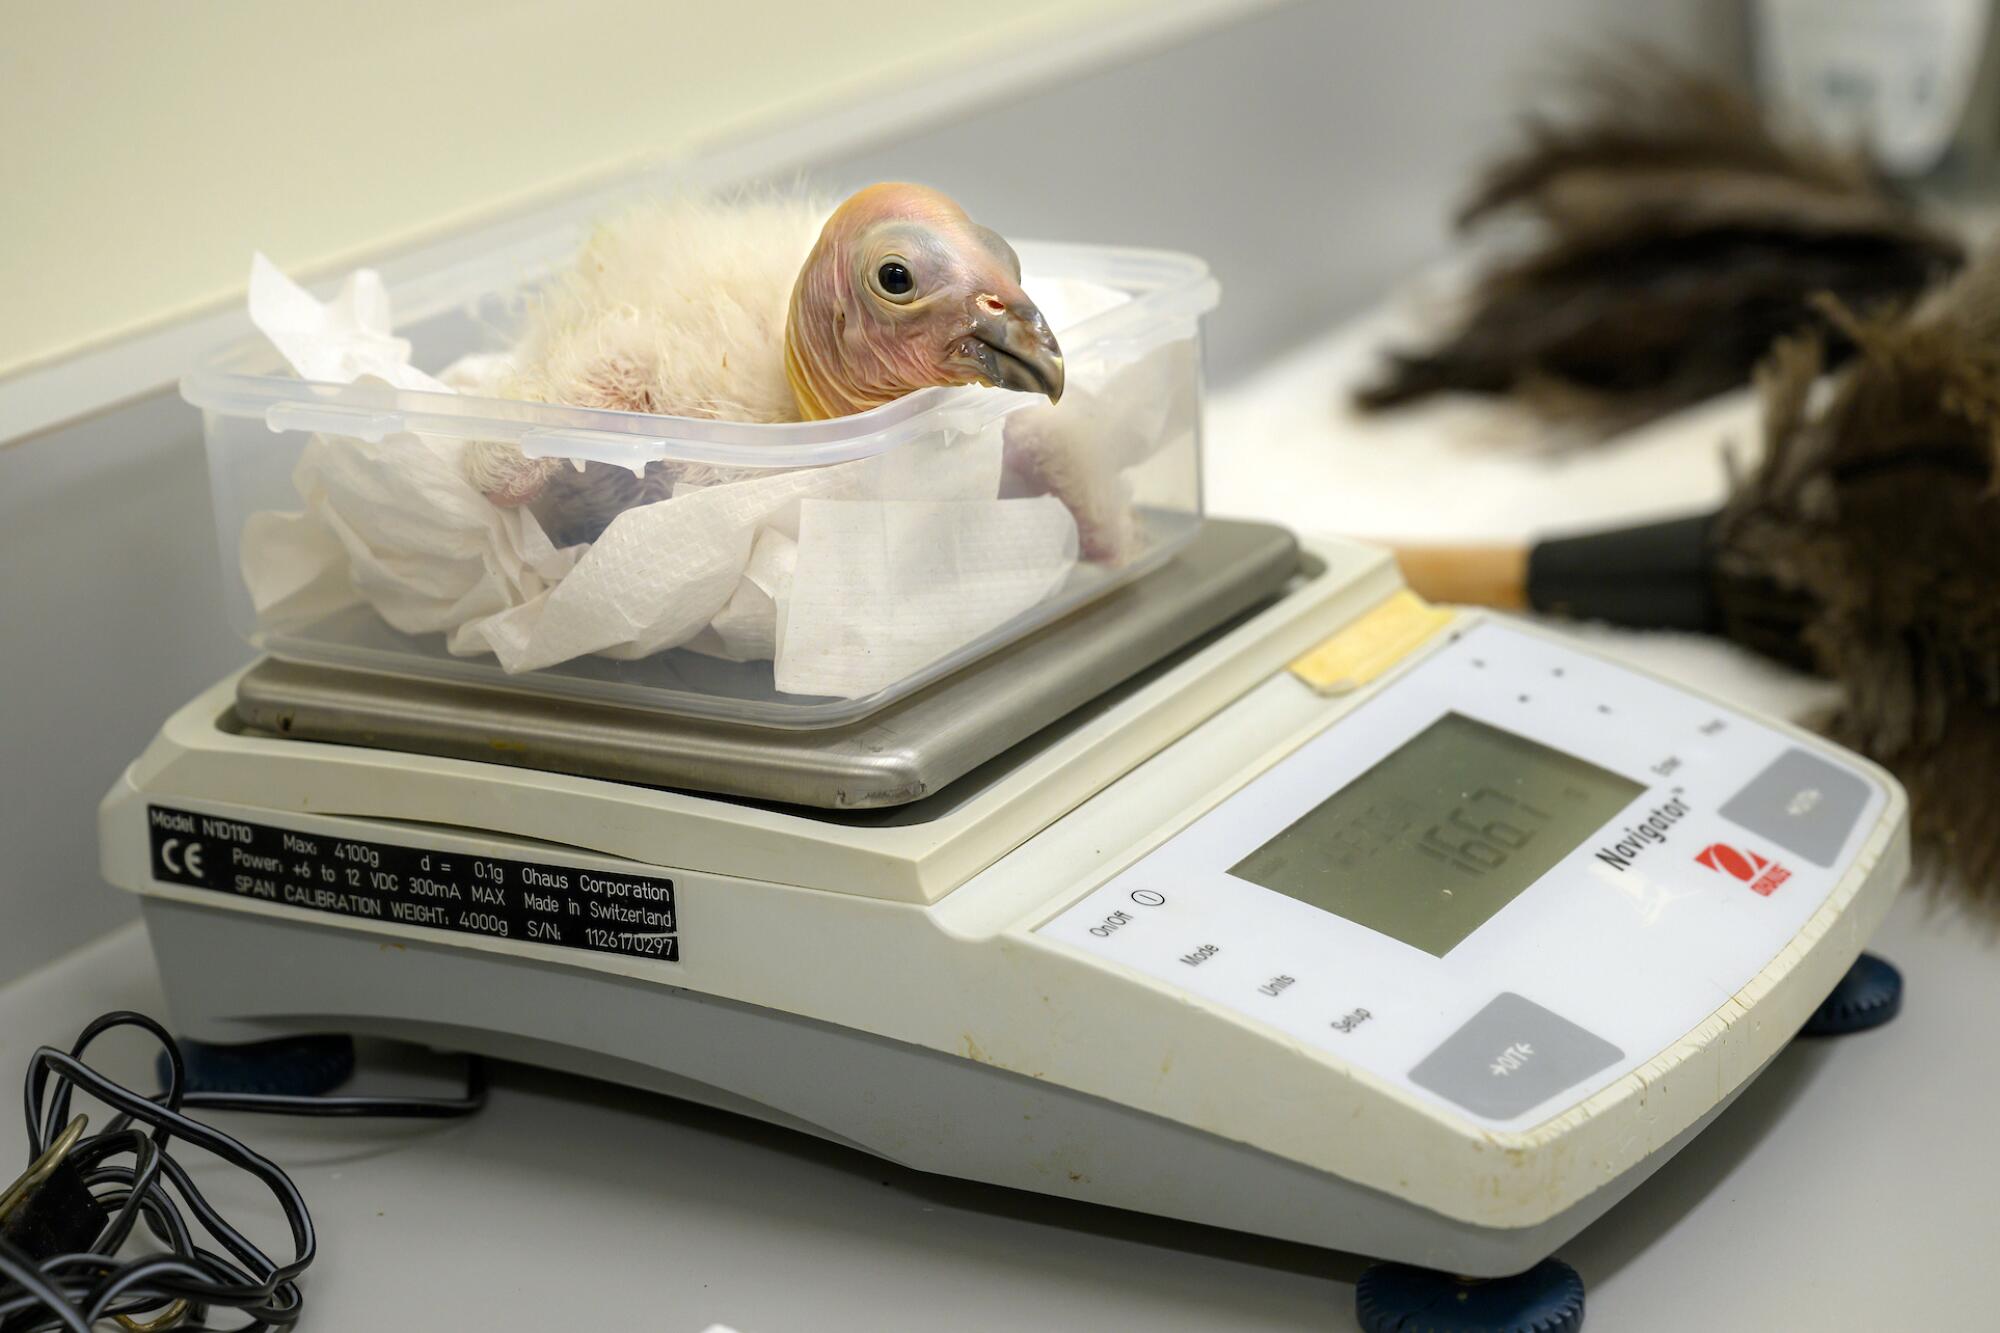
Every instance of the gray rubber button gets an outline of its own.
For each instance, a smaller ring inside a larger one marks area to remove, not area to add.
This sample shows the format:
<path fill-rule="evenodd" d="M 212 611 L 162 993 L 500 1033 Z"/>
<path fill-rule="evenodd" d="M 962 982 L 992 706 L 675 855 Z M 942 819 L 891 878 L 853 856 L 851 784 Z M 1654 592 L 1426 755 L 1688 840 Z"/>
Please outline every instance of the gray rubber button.
<path fill-rule="evenodd" d="M 1501 993 L 1410 1071 L 1411 1081 L 1477 1114 L 1496 1120 L 1511 1119 L 1624 1058 L 1618 1047 L 1549 1010 L 1515 993 Z"/>
<path fill-rule="evenodd" d="M 1719 809 L 1721 816 L 1818 866 L 1831 867 L 1868 800 L 1868 786 L 1860 776 L 1803 749 L 1796 748 L 1786 751 Z"/>

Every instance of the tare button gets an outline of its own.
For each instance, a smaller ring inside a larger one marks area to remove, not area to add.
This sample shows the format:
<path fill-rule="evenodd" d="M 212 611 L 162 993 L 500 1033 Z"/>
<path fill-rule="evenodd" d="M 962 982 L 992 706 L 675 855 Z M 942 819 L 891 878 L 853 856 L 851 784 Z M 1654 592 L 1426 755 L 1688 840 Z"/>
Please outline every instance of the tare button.
<path fill-rule="evenodd" d="M 1486 1118 L 1507 1121 L 1623 1058 L 1621 1049 L 1547 1009 L 1513 993 L 1501 993 L 1410 1071 L 1412 1082 Z"/>

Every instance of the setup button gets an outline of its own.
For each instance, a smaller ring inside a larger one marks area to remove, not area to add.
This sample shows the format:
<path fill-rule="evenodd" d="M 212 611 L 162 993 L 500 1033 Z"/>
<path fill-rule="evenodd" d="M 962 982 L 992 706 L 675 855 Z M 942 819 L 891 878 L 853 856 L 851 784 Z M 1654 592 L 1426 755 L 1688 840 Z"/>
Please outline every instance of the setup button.
<path fill-rule="evenodd" d="M 1478 1115 L 1495 1120 L 1509 1120 L 1623 1058 L 1621 1049 L 1553 1012 L 1514 993 L 1501 993 L 1410 1071 L 1410 1081 Z"/>

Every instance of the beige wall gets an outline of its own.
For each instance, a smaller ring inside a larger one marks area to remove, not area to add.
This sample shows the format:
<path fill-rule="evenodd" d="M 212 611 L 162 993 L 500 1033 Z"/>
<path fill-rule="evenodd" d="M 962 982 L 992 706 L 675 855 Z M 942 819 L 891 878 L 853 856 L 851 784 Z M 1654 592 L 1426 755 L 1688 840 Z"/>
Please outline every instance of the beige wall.
<path fill-rule="evenodd" d="M 748 130 L 975 68 L 979 62 L 1073 39 L 1086 28 L 1139 9 L 1143 0 L 1007 0 L 955 6 L 904 0 L 376 0 L 202 0 L 0 0 L 0 377 L 227 300 L 240 290 L 253 248 L 297 272 L 313 272 Z"/>

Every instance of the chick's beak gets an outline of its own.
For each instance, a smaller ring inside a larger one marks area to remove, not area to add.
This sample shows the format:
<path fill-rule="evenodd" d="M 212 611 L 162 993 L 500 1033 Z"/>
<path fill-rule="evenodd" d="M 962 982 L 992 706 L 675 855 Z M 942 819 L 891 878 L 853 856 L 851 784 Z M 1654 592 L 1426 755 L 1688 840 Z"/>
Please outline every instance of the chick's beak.
<path fill-rule="evenodd" d="M 1064 387 L 1064 364 L 1061 350 L 1041 311 L 1024 296 L 1015 295 L 1007 301 L 989 292 L 975 297 L 972 304 L 972 329 L 963 349 L 981 377 L 996 387 L 1046 395 L 1052 403 L 1060 401 Z"/>

